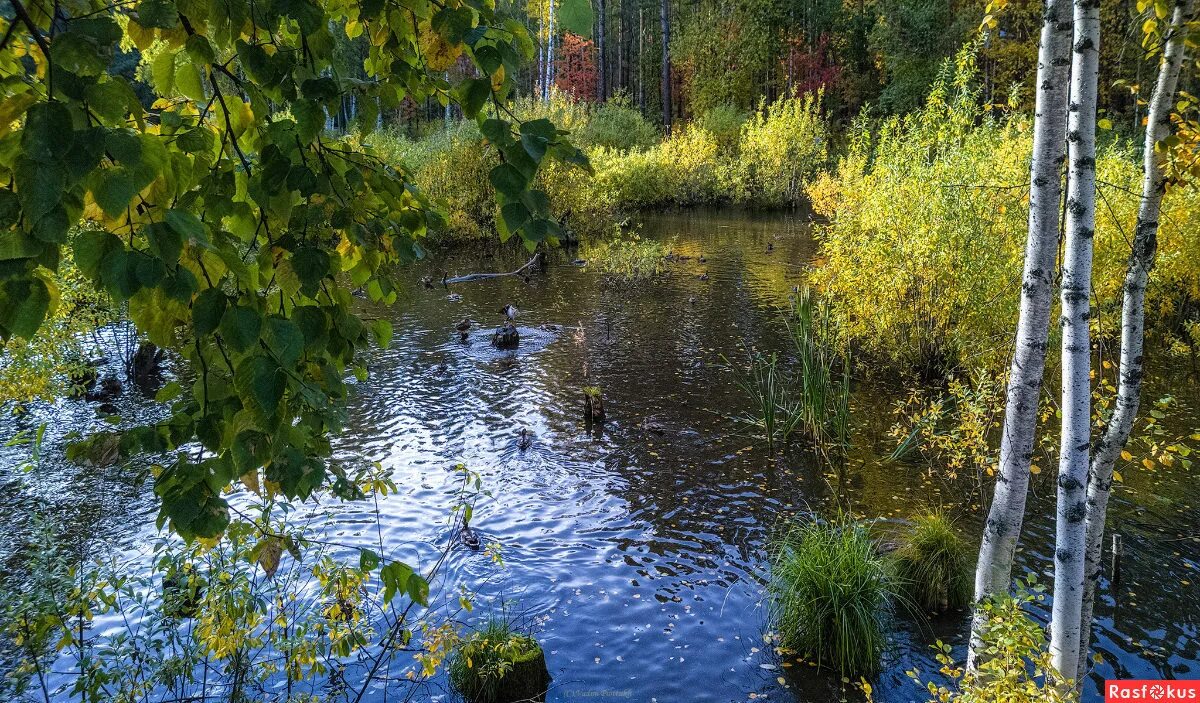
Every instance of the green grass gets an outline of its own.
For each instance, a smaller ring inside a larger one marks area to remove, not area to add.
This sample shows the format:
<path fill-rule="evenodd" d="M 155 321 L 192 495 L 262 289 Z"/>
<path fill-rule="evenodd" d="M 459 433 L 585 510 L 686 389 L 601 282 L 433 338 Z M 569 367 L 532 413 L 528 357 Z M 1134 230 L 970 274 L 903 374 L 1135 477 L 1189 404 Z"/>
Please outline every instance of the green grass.
<path fill-rule="evenodd" d="M 795 403 L 800 414 L 798 425 L 805 435 L 818 447 L 824 450 L 844 450 L 848 445 L 849 395 L 848 362 L 827 341 L 833 337 L 827 306 L 816 302 L 806 286 L 794 299 L 791 317 L 787 325 L 796 355 Z M 837 365 L 841 365 L 841 375 L 836 372 Z"/>
<path fill-rule="evenodd" d="M 917 514 L 912 520 L 912 525 L 900 548 L 893 555 L 896 577 L 912 602 L 929 611 L 942 612 L 951 608 L 965 607 L 972 598 L 971 567 L 971 556 L 966 544 L 955 530 L 952 522 L 943 511 L 929 510 Z"/>
<path fill-rule="evenodd" d="M 469 703 L 502 703 L 531 700 L 544 693 L 549 680 L 542 649 L 535 639 L 519 632 L 508 622 L 500 618 L 492 618 L 455 648 L 449 660 L 448 669 L 451 685 Z"/>
<path fill-rule="evenodd" d="M 809 523 L 792 529 L 774 543 L 769 588 L 772 619 L 784 646 L 847 675 L 865 675 L 877 671 L 886 642 L 884 624 L 894 599 L 895 585 L 887 564 L 878 554 L 866 528 L 856 523 L 837 522 L 833 523 Z"/>

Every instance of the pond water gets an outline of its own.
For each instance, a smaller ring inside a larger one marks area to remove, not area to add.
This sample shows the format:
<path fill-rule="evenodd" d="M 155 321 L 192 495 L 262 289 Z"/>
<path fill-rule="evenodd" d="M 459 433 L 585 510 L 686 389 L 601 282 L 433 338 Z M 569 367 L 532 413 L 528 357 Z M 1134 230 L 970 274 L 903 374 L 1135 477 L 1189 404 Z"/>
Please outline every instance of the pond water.
<path fill-rule="evenodd" d="M 720 701 L 832 701 L 857 697 L 838 678 L 777 656 L 763 637 L 769 630 L 764 604 L 766 540 L 786 520 L 828 507 L 835 491 L 867 517 L 903 518 L 922 505 L 948 505 L 973 541 L 978 533 L 979 496 L 972 484 L 930 483 L 919 469 L 878 461 L 895 447 L 887 435 L 895 390 L 859 383 L 852 402 L 855 449 L 840 476 L 800 451 L 775 459 L 727 418 L 748 408 L 722 359 L 744 359 L 746 349 L 785 350 L 781 312 L 817 251 L 806 217 L 697 211 L 647 218 L 642 234 L 669 240 L 672 251 L 688 257 L 651 284 L 614 284 L 561 254 L 542 276 L 497 279 L 428 290 L 417 284 L 420 276 L 515 270 L 523 254 L 458 253 L 430 258 L 406 273 L 413 287 L 393 310 L 394 345 L 372 357 L 369 381 L 356 387 L 341 450 L 382 462 L 401 489 L 380 502 L 377 532 L 374 505 L 331 504 L 314 507 L 323 535 L 368 547 L 381 540 L 390 555 L 428 566 L 455 531 L 446 515 L 459 481 L 452 467 L 460 462 L 480 474 L 491 496 L 480 499 L 471 524 L 502 547 L 504 565 L 465 549 L 453 550 L 434 583 L 435 595 L 456 602 L 459 584 L 480 591 L 477 613 L 502 609 L 531 628 L 543 644 L 554 681 L 547 700 Z M 1095 700 L 1103 677 L 1200 677 L 1200 537 L 1200 511 L 1188 472 L 1178 467 L 1150 472 L 1127 471 L 1109 513 L 1127 545 L 1119 594 L 1103 583 L 1097 635 L 1104 659 L 1089 683 L 1084 700 Z M 87 403 L 62 401 L 3 424 L 3 438 L 49 419 L 46 456 L 32 474 L 16 470 L 27 449 L 7 447 L 0 458 L 6 528 L 0 549 L 8 573 L 20 572 L 35 513 L 49 514 L 78 538 L 102 537 L 132 554 L 153 530 L 154 505 L 125 471 L 82 469 L 60 459 L 64 433 L 102 427 Z M 873 683 L 877 701 L 924 700 L 905 670 L 936 671 L 929 646 L 939 636 L 963 650 L 968 615 L 956 612 L 925 623 L 899 617 L 882 672 Z M 1049 582 L 1053 516 L 1053 480 L 1048 471 L 1036 477 L 1020 562 Z M 496 353 L 487 341 L 504 303 L 515 304 L 526 340 L 515 354 Z M 601 386 L 609 420 L 599 429 L 584 426 L 582 387 Z M 1194 409 L 1198 389 L 1156 369 L 1162 380 L 1149 396 L 1169 389 Z M 462 343 L 453 325 L 464 316 L 485 324 Z M 445 681 L 436 680 L 417 699 L 446 696 Z M 534 436 L 527 450 L 517 446 L 521 427 Z M 123 412 L 153 412 L 130 399 Z"/>

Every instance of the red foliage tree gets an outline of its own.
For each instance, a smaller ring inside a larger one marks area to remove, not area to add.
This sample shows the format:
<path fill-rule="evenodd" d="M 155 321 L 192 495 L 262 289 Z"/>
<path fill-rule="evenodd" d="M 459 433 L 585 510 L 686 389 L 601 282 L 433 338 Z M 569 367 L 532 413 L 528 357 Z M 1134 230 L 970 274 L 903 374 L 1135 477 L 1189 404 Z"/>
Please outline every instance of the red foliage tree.
<path fill-rule="evenodd" d="M 782 60 L 789 85 L 797 94 L 814 92 L 822 88 L 828 88 L 837 81 L 841 71 L 840 67 L 833 63 L 832 53 L 829 47 L 828 35 L 823 34 L 810 47 L 803 37 L 792 37 L 787 40 L 787 50 Z"/>
<path fill-rule="evenodd" d="M 563 35 L 558 52 L 555 79 L 555 84 L 559 91 L 571 96 L 574 100 L 596 101 L 599 80 L 594 42 L 572 33 L 568 32 Z"/>

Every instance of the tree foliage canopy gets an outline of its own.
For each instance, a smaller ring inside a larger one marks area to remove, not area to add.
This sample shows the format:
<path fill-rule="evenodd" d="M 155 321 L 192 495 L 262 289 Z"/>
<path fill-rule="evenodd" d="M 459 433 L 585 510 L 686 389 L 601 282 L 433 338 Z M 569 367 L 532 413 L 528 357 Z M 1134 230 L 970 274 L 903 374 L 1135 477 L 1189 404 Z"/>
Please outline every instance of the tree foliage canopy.
<path fill-rule="evenodd" d="M 376 303 L 396 300 L 391 267 L 422 255 L 421 238 L 441 217 L 406 173 L 385 163 L 360 141 L 326 134 L 326 120 L 347 93 L 359 99 L 358 129 L 370 132 L 380 112 L 406 99 L 452 101 L 476 121 L 501 160 L 489 175 L 497 193 L 501 237 L 518 234 L 530 249 L 557 241 L 558 225 L 549 217 L 547 195 L 529 186 L 546 156 L 586 166 L 586 160 L 547 119 L 518 122 L 504 106 L 519 64 L 533 55 L 533 44 L 522 24 L 503 15 L 490 0 L 268 0 L 246 3 L 211 0 L 152 0 L 111 4 L 105 0 L 62 0 L 28 5 L 12 0 L 0 57 L 0 336 L 31 338 L 58 303 L 54 274 L 69 255 L 89 281 L 127 308 L 134 323 L 153 343 L 178 351 L 194 372 L 186 384 L 171 383 L 158 396 L 173 408 L 167 420 L 125 433 L 123 452 L 152 452 L 165 458 L 155 471 L 161 523 L 187 538 L 219 536 L 230 520 L 224 489 L 239 479 L 257 493 L 304 499 L 323 487 L 348 498 L 360 493 L 351 475 L 330 458 L 330 436 L 341 428 L 348 375 L 366 376 L 360 353 L 373 341 L 385 345 L 393 332 L 385 319 L 368 323 L 355 313 L 352 292 L 360 288 Z M 115 59 L 138 50 L 154 97 L 148 105 L 139 99 L 137 82 L 112 70 Z M 368 48 L 361 68 L 347 65 L 338 44 L 363 37 Z M 452 86 L 440 73 L 465 55 L 475 74 Z"/>

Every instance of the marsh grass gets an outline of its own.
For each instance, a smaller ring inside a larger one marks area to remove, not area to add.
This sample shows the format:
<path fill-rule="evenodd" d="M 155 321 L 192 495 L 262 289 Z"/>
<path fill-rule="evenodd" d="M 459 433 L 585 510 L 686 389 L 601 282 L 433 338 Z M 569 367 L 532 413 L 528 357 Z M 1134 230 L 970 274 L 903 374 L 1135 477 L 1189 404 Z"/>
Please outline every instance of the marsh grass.
<path fill-rule="evenodd" d="M 826 450 L 843 450 L 848 447 L 849 393 L 848 361 L 830 342 L 834 337 L 827 305 L 816 302 L 809 288 L 805 287 L 794 298 L 790 317 L 787 326 L 796 357 L 795 400 L 799 416 L 797 423 L 805 435 L 819 447 Z"/>
<path fill-rule="evenodd" d="M 795 298 L 786 324 L 793 347 L 794 363 L 784 364 L 777 354 L 751 353 L 747 367 L 736 367 L 721 357 L 733 371 L 735 384 L 752 400 L 752 410 L 734 418 L 766 438 L 770 450 L 786 442 L 794 435 L 800 435 L 828 459 L 840 458 L 849 446 L 849 361 L 828 341 L 834 338 L 828 326 L 829 317 L 824 306 L 816 303 L 806 287 Z"/>
<path fill-rule="evenodd" d="M 723 362 L 733 371 L 735 384 L 751 399 L 752 407 L 749 411 L 733 418 L 740 423 L 754 430 L 766 440 L 771 452 L 778 445 L 786 443 L 802 419 L 800 408 L 793 398 L 790 379 L 781 367 L 776 353 L 766 354 L 755 352 L 750 355 L 748 367 L 740 367 L 731 363 L 726 357 L 722 356 Z"/>
<path fill-rule="evenodd" d="M 769 586 L 771 618 L 780 635 L 782 645 L 846 675 L 865 675 L 877 671 L 886 644 L 885 623 L 896 597 L 896 584 L 886 562 L 878 553 L 866 528 L 858 523 L 839 521 L 828 523 L 808 523 L 791 529 L 776 541 L 772 550 Z"/>
<path fill-rule="evenodd" d="M 897 581 L 913 603 L 928 611 L 943 612 L 951 608 L 965 607 L 971 601 L 972 587 L 970 579 L 971 558 L 966 543 L 958 534 L 948 516 L 941 510 L 926 510 L 912 518 L 912 525 L 901 546 L 892 556 Z"/>

